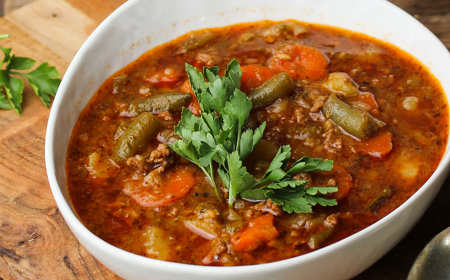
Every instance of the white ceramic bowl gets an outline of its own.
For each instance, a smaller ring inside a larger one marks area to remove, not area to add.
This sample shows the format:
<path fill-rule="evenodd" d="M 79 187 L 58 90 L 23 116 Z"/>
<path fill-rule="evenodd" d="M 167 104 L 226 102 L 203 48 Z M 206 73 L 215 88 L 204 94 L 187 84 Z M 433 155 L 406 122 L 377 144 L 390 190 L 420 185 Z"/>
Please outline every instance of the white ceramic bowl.
<path fill-rule="evenodd" d="M 373 225 L 341 241 L 308 254 L 277 262 L 258 265 L 230 267 L 208 267 L 167 262 L 139 256 L 117 248 L 100 239 L 85 228 L 76 215 L 67 192 L 65 165 L 66 152 L 72 129 L 82 109 L 104 80 L 121 68 L 137 58 L 147 50 L 191 30 L 266 19 L 279 20 L 292 18 L 307 22 L 327 24 L 365 33 L 394 44 L 418 58 L 438 78 L 449 98 L 450 90 L 450 76 L 447 69 L 450 64 L 450 54 L 437 38 L 415 19 L 388 2 L 381 0 L 235 0 L 153 0 L 132 0 L 120 7 L 96 29 L 75 56 L 64 77 L 52 106 L 46 134 L 45 156 L 48 177 L 53 194 L 61 213 L 74 234 L 85 248 L 110 269 L 126 279 L 153 279 L 157 280 L 174 279 L 194 280 L 217 279 L 232 280 L 255 279 L 346 279 L 359 273 L 371 265 L 390 249 L 408 232 L 425 210 L 438 191 L 446 176 L 449 164 L 448 144 L 444 157 L 437 169 L 421 189 L 397 209 Z"/>

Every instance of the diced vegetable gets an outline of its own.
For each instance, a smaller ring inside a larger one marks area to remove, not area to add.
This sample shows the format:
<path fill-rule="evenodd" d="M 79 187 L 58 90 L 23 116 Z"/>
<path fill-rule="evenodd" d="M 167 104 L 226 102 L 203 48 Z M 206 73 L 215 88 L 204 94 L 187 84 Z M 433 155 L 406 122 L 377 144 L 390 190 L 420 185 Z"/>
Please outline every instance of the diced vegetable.
<path fill-rule="evenodd" d="M 124 160 L 133 155 L 144 148 L 152 137 L 155 136 L 160 126 L 160 120 L 148 112 L 144 112 L 139 115 L 133 120 L 132 120 L 127 129 L 123 133 L 117 142 L 113 149 L 113 158 L 117 160 Z"/>
<path fill-rule="evenodd" d="M 120 74 L 122 75 L 115 76 L 113 79 L 113 89 L 112 93 L 115 94 L 117 94 L 121 92 L 127 80 L 127 77 L 129 77 L 125 74 Z"/>
<path fill-rule="evenodd" d="M 194 209 L 195 216 L 189 217 L 183 222 L 185 227 L 194 233 L 205 239 L 210 240 L 215 239 L 220 233 L 221 229 L 221 225 L 218 220 L 219 212 L 216 207 L 212 204 L 206 203 L 201 203 Z"/>
<path fill-rule="evenodd" d="M 310 220 L 307 220 L 306 225 L 305 225 L 308 231 L 314 233 L 310 237 L 307 243 L 311 249 L 316 249 L 320 247 L 331 235 L 333 233 L 338 222 L 338 218 L 336 214 L 332 214 L 325 217 L 324 215 L 320 215 Z"/>
<path fill-rule="evenodd" d="M 362 110 L 370 112 L 378 109 L 378 104 L 373 94 L 369 92 L 362 92 L 349 102 L 352 106 Z"/>
<path fill-rule="evenodd" d="M 170 86 L 175 84 L 180 81 L 183 75 L 179 70 L 176 70 L 170 67 L 164 69 L 164 70 L 152 75 L 152 76 L 145 78 L 144 80 L 154 86 Z"/>
<path fill-rule="evenodd" d="M 255 36 L 255 34 L 254 33 L 246 32 L 247 33 L 243 33 L 240 37 L 239 40 L 241 43 L 251 41 Z"/>
<path fill-rule="evenodd" d="M 353 97 L 358 95 L 359 91 L 355 83 L 347 73 L 341 72 L 335 72 L 329 74 L 327 80 L 321 84 L 331 92 L 344 97 Z"/>
<path fill-rule="evenodd" d="M 393 148 L 392 141 L 392 134 L 389 132 L 384 132 L 363 142 L 362 143 L 360 151 L 373 157 L 378 158 L 382 158 L 391 152 L 392 148 Z"/>
<path fill-rule="evenodd" d="M 319 248 L 320 245 L 329 238 L 334 231 L 334 227 L 326 227 L 320 231 L 319 232 L 312 235 L 311 236 L 308 241 L 307 243 L 308 245 L 311 249 L 315 249 Z"/>
<path fill-rule="evenodd" d="M 241 83 L 241 90 L 247 93 L 259 86 L 274 75 L 273 71 L 269 68 L 265 66 L 259 65 L 247 65 L 241 67 L 242 74 Z"/>
<path fill-rule="evenodd" d="M 94 152 L 90 154 L 89 154 L 87 163 L 86 168 L 88 170 L 89 174 L 92 178 L 99 179 L 105 179 L 109 177 L 112 169 L 115 168 L 110 163 L 101 158 L 100 154 L 98 152 Z"/>
<path fill-rule="evenodd" d="M 319 50 L 312 47 L 301 45 L 294 45 L 292 46 L 288 46 L 282 49 L 273 56 L 269 62 L 269 68 L 276 72 L 287 72 L 293 79 L 304 79 L 319 80 L 325 77 L 328 64 L 328 58 Z"/>
<path fill-rule="evenodd" d="M 286 96 L 292 92 L 295 86 L 293 81 L 290 76 L 286 73 L 279 73 L 269 79 L 249 94 L 249 98 L 253 103 L 254 107 L 257 108 L 263 107 L 271 104 L 277 99 Z"/>
<path fill-rule="evenodd" d="M 187 93 L 171 92 L 167 92 L 151 96 L 147 98 L 143 99 L 138 99 L 132 102 L 129 106 L 129 112 L 134 113 L 140 113 L 144 112 L 159 113 L 167 111 L 181 111 L 181 108 L 187 104 L 192 99 L 191 95 Z"/>
<path fill-rule="evenodd" d="M 262 35 L 267 43 L 273 43 L 278 39 L 285 37 L 287 36 L 285 35 L 291 34 L 295 36 L 295 37 L 306 32 L 307 31 L 305 27 L 294 22 L 284 22 L 274 25 L 273 25 L 268 28 L 264 31 L 263 31 Z"/>
<path fill-rule="evenodd" d="M 370 211 L 375 212 L 385 203 L 387 199 L 388 199 L 392 196 L 393 192 L 393 187 L 391 186 L 387 186 L 389 187 L 384 188 L 378 196 L 369 203 L 368 208 Z"/>
<path fill-rule="evenodd" d="M 155 258 L 163 260 L 168 260 L 170 256 L 171 249 L 169 240 L 168 235 L 164 230 L 156 226 L 146 226 L 142 234 L 142 243 L 145 250 L 145 254 L 149 257 Z"/>
<path fill-rule="evenodd" d="M 183 43 L 182 47 L 178 50 L 177 54 L 183 54 L 187 52 L 198 48 L 203 46 L 209 42 L 215 37 L 214 33 L 208 30 L 201 30 L 197 31 L 191 32 L 190 31 L 188 39 Z"/>
<path fill-rule="evenodd" d="M 405 162 L 402 164 L 400 166 L 399 172 L 402 177 L 403 178 L 407 180 L 413 180 L 418 175 L 419 169 L 419 163 L 416 161 L 407 161 L 409 162 Z"/>
<path fill-rule="evenodd" d="M 123 191 L 126 194 L 133 198 L 140 206 L 152 208 L 164 206 L 173 202 L 186 196 L 196 183 L 195 175 L 191 168 L 181 166 L 164 174 L 164 176 L 158 184 L 150 186 L 145 186 L 141 180 L 128 181 Z"/>
<path fill-rule="evenodd" d="M 332 120 L 347 132 L 352 135 L 360 139 L 365 139 L 369 137 L 375 133 L 381 124 L 382 123 L 378 124 L 375 118 L 368 113 L 364 111 L 354 108 L 338 98 L 334 95 L 331 95 L 325 102 L 322 109 L 326 117 Z"/>
<path fill-rule="evenodd" d="M 233 235 L 231 240 L 232 246 L 235 251 L 239 251 L 248 252 L 254 250 L 264 243 L 270 241 L 274 239 L 278 236 L 278 232 L 273 223 L 273 215 L 267 214 L 262 216 L 255 218 L 249 222 L 248 226 L 242 230 L 237 233 Z"/>
<path fill-rule="evenodd" d="M 408 96 L 403 99 L 402 104 L 403 108 L 408 111 L 412 111 L 416 110 L 418 106 L 419 100 L 417 97 L 413 96 Z"/>
<path fill-rule="evenodd" d="M 337 200 L 341 200 L 345 198 L 346 198 L 353 186 L 353 179 L 350 173 L 345 169 L 344 168 L 334 164 L 332 172 L 334 175 L 337 184 L 338 190 L 334 195 L 334 196 Z"/>

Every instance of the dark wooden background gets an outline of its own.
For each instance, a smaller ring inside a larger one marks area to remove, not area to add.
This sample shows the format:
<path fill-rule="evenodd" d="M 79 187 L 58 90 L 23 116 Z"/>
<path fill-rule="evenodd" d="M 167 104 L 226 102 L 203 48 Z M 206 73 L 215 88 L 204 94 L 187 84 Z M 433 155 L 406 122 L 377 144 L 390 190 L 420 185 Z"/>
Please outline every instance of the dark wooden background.
<path fill-rule="evenodd" d="M 45 129 L 48 112 L 32 94 L 30 88 L 26 86 L 25 93 L 24 112 L 19 118 L 14 112 L 0 111 L 0 280 L 21 279 L 31 280 L 38 279 L 48 280 L 57 279 L 120 279 L 91 256 L 76 240 L 67 227 L 57 209 L 50 193 L 45 172 L 43 152 Z M 76 50 L 96 25 L 124 0 L 0 0 L 0 33 L 10 33 L 14 37 L 0 42 L 13 48 L 18 55 L 35 57 L 39 62 L 48 61 L 53 64 L 63 73 Z M 439 194 L 423 217 L 408 235 L 392 250 L 373 266 L 354 279 L 358 280 L 391 280 L 406 279 L 409 270 L 419 252 L 432 237 L 450 225 L 450 179 L 447 179 Z M 450 0 L 391 0 L 396 4 L 418 19 L 439 37 L 446 46 L 450 49 Z M 158 280 L 157 276 L 151 280 Z"/>

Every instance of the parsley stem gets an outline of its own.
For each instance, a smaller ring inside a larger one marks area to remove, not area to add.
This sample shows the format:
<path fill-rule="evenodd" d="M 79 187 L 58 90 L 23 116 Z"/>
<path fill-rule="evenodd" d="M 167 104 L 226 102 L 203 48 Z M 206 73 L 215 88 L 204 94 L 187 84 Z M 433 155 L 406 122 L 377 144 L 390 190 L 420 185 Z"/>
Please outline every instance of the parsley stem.
<path fill-rule="evenodd" d="M 199 166 L 200 168 L 208 178 L 214 189 L 214 191 L 219 200 L 222 201 L 222 198 L 218 190 L 214 177 L 214 171 L 212 163 L 211 162 L 208 168 L 210 170 L 205 169 L 205 167 Z"/>
<path fill-rule="evenodd" d="M 18 72 L 14 71 L 9 71 L 10 74 L 20 75 L 21 76 L 25 76 L 25 73 Z"/>
<path fill-rule="evenodd" d="M 0 34 L 0 39 L 4 39 L 9 38 L 9 34 Z"/>

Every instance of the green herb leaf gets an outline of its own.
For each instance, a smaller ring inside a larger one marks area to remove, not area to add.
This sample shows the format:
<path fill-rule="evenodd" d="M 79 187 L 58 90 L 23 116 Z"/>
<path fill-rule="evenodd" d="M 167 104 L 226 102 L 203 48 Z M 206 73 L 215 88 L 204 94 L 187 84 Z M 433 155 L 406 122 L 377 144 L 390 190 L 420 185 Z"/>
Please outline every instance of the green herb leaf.
<path fill-rule="evenodd" d="M 43 63 L 31 72 L 22 75 L 28 80 L 37 96 L 39 97 L 46 107 L 50 107 L 51 97 L 55 96 L 58 87 L 60 83 L 60 79 L 56 78 L 60 75 L 59 74 L 55 67 L 51 66 L 47 63 Z"/>
<path fill-rule="evenodd" d="M 0 68 L 3 64 L 8 64 L 11 58 L 11 54 L 10 56 L 12 50 L 13 49 L 9 48 L 0 47 L 0 49 L 3 53 L 3 58 L 0 64 Z"/>
<path fill-rule="evenodd" d="M 289 213 L 311 212 L 314 205 L 330 206 L 336 204 L 335 200 L 319 196 L 337 191 L 336 187 L 320 187 L 306 188 L 308 181 L 292 179 L 294 175 L 300 172 L 308 172 L 332 169 L 332 161 L 303 157 L 288 168 L 291 152 L 290 146 L 281 146 L 262 178 L 258 181 L 249 173 L 242 162 L 254 149 L 263 136 L 266 126 L 265 122 L 255 129 L 244 129 L 252 107 L 252 101 L 239 89 L 242 75 L 238 60 L 232 60 L 228 65 L 223 77 L 218 75 L 219 67 L 204 68 L 202 73 L 192 66 L 186 63 L 186 70 L 192 88 L 199 102 L 201 109 L 201 117 L 194 116 L 188 109 L 183 108 L 180 121 L 173 131 L 182 138 L 170 146 L 175 152 L 198 166 L 209 178 L 219 198 L 220 194 L 214 179 L 214 166 L 218 167 L 217 172 L 222 182 L 228 188 L 228 202 L 231 207 L 238 196 L 251 201 L 271 199 L 285 211 Z"/>
<path fill-rule="evenodd" d="M 304 157 L 302 157 L 292 165 L 288 171 L 289 174 L 293 174 L 303 172 L 328 171 L 330 171 L 333 167 L 333 163 L 331 160 L 318 158 Z"/>
<path fill-rule="evenodd" d="M 5 95 L 6 94 L 1 91 L 0 92 L 0 109 L 7 110 L 13 109 L 12 108 Z"/>
<path fill-rule="evenodd" d="M 229 184 L 229 204 L 232 205 L 236 198 L 238 193 L 242 192 L 242 191 L 250 186 L 254 185 L 256 182 L 254 178 L 247 170 L 243 165 L 238 152 L 235 151 L 229 155 L 227 160 L 229 167 L 229 179 L 230 177 Z"/>
<path fill-rule="evenodd" d="M 27 73 L 12 71 L 13 70 L 30 70 L 35 64 L 35 59 L 24 57 L 18 57 L 11 53 L 11 48 L 0 47 L 0 51 L 3 53 L 3 57 L 0 63 L 0 109 L 6 109 L 4 110 L 14 109 L 19 115 L 22 111 L 22 107 L 24 84 L 22 80 L 16 77 L 20 76 L 28 80 L 33 90 L 46 106 L 49 107 L 51 100 L 55 95 L 60 82 L 59 75 L 55 67 L 51 66 L 46 63 L 42 64 L 32 71 Z M 0 34 L 0 39 L 4 39 L 10 37 L 6 34 Z"/>
<path fill-rule="evenodd" d="M 17 57 L 13 55 L 8 65 L 8 69 L 23 70 L 27 70 L 34 66 L 35 62 L 35 60 L 30 58 L 24 57 Z"/>
<path fill-rule="evenodd" d="M 3 86 L 6 94 L 6 98 L 10 104 L 10 108 L 13 108 L 19 115 L 22 111 L 22 95 L 24 87 L 22 80 L 11 76 L 8 76 L 8 72 L 5 70 L 0 70 L 0 86 Z"/>

